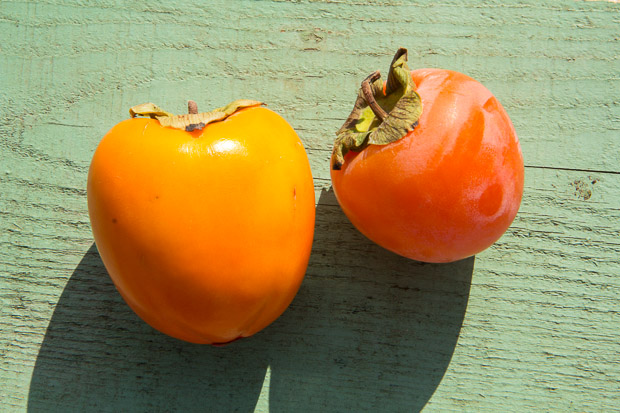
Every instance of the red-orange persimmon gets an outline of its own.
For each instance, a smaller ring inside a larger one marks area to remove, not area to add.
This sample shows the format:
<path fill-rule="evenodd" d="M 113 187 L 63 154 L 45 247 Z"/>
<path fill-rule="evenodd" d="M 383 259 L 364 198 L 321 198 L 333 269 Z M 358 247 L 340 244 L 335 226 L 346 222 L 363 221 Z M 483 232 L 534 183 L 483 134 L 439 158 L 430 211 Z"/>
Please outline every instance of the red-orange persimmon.
<path fill-rule="evenodd" d="M 332 164 L 331 177 L 336 197 L 348 218 L 368 238 L 387 249 L 409 258 L 426 262 L 451 262 L 479 253 L 499 239 L 515 218 L 522 198 L 524 175 L 523 159 L 518 139 L 511 121 L 503 107 L 487 88 L 472 78 L 454 71 L 437 69 L 421 69 L 410 72 L 406 66 L 406 50 L 401 49 L 394 60 L 391 75 L 398 59 L 402 70 L 410 74 L 410 87 L 418 94 L 418 114 L 407 120 L 411 123 L 401 138 L 386 144 L 375 144 L 359 141 L 355 144 L 336 142 Z M 384 109 L 387 117 L 395 115 L 389 111 L 393 105 L 385 95 L 385 84 L 378 78 L 378 84 L 369 100 L 376 97 L 380 107 L 372 112 L 361 102 L 361 110 L 353 113 L 341 131 L 348 128 L 356 133 L 365 132 L 364 109 L 367 115 Z M 370 129 L 386 122 L 374 117 Z M 407 82 L 403 81 L 398 87 L 392 87 L 399 95 Z"/>

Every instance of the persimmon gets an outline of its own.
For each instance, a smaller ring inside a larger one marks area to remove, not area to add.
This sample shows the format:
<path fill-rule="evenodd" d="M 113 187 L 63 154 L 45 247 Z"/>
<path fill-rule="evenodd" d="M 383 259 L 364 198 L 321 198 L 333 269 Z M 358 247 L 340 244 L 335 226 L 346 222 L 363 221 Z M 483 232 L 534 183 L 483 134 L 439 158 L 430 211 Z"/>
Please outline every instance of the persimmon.
<path fill-rule="evenodd" d="M 477 254 L 490 246 L 502 236 L 515 218 L 522 198 L 524 178 L 523 157 L 514 127 L 504 108 L 488 89 L 471 77 L 451 70 L 435 69 L 410 70 L 407 65 L 407 50 L 399 49 L 392 62 L 386 83 L 376 71 L 362 83 L 353 111 L 338 133 L 331 159 L 331 175 L 334 192 L 343 211 L 357 229 L 375 243 L 398 254 L 415 260 L 438 263 L 455 261 Z"/>
<path fill-rule="evenodd" d="M 124 300 L 140 317 L 157 330 L 176 338 L 195 343 L 221 344 L 253 335 L 271 323 L 284 312 L 298 291 L 307 267 L 313 238 L 315 207 L 313 180 L 306 152 L 296 132 L 281 116 L 254 101 L 237 101 L 221 109 L 200 115 L 192 104 L 189 114 L 175 116 L 151 104 L 140 105 L 129 110 L 132 117 L 117 124 L 103 137 L 94 154 L 88 176 L 88 207 L 95 241 L 105 267 Z"/>

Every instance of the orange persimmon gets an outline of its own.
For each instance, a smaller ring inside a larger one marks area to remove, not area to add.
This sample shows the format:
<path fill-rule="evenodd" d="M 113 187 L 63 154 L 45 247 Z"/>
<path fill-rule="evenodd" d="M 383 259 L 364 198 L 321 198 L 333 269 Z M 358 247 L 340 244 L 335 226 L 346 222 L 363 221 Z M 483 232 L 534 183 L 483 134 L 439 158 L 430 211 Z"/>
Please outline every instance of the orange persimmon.
<path fill-rule="evenodd" d="M 194 343 L 221 344 L 252 335 L 267 326 L 283 313 L 296 294 L 306 271 L 313 238 L 315 209 L 313 180 L 306 152 L 294 129 L 279 115 L 253 101 L 238 101 L 210 113 L 174 116 L 149 103 L 130 109 L 132 117 L 114 126 L 102 139 L 93 156 L 88 178 L 88 206 L 95 241 L 105 267 L 124 300 L 142 319 L 161 332 Z"/>
<path fill-rule="evenodd" d="M 447 262 L 459 260 L 480 252 L 490 246 L 502 236 L 516 216 L 522 198 L 524 175 L 523 159 L 518 139 L 511 121 L 503 107 L 487 88 L 472 78 L 454 71 L 438 69 L 409 70 L 406 64 L 406 49 L 400 49 L 393 60 L 387 82 L 383 83 L 377 71 L 366 79 L 359 93 L 354 110 L 340 130 L 334 146 L 331 175 L 334 191 L 340 205 L 351 222 L 368 238 L 387 249 L 409 258 L 426 262 Z"/>

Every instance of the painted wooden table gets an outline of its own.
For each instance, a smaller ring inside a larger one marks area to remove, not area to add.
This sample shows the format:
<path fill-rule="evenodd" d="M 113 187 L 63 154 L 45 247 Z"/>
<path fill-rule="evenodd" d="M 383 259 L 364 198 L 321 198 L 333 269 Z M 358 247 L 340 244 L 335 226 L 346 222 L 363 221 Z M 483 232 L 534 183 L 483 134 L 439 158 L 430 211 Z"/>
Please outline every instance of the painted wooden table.
<path fill-rule="evenodd" d="M 0 12 L 0 411 L 270 411 L 274 412 L 417 411 L 620 411 L 620 4 L 613 1 L 424 1 L 166 1 L 136 2 L 57 0 L 2 0 Z M 220 106 L 240 97 L 260 99 L 285 117 L 298 132 L 309 154 L 316 186 L 316 235 L 307 276 L 292 306 L 273 325 L 252 338 L 221 348 L 188 344 L 157 333 L 129 310 L 111 283 L 94 246 L 87 214 L 85 184 L 90 159 L 101 136 L 136 104 L 151 101 L 178 113 L 192 97 L 203 108 Z M 526 164 L 525 194 L 518 218 L 497 244 L 473 258 L 447 265 L 422 264 L 388 253 L 361 236 L 344 217 L 329 186 L 329 156 L 334 133 L 349 113 L 361 78 L 387 65 L 398 46 L 410 48 L 410 67 L 443 67 L 467 73 L 484 83 L 506 107 L 519 134 Z"/>

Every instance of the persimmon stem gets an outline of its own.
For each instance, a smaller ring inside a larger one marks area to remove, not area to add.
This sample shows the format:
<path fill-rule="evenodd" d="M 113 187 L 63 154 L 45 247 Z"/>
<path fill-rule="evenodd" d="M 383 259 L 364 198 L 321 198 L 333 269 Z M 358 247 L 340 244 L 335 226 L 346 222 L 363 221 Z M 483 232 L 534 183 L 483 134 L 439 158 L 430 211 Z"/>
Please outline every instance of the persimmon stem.
<path fill-rule="evenodd" d="M 345 155 L 350 151 L 360 152 L 370 145 L 386 145 L 399 140 L 403 138 L 417 126 L 423 109 L 420 95 L 415 91 L 416 86 L 411 76 L 411 72 L 407 64 L 407 50 L 401 47 L 395 55 L 390 66 L 387 82 L 384 84 L 378 71 L 374 72 L 363 81 L 357 94 L 353 110 L 337 133 L 332 152 L 331 162 L 333 170 L 340 170 L 345 162 Z M 384 108 L 388 108 L 388 114 Z"/>
<path fill-rule="evenodd" d="M 153 118 L 158 120 L 163 127 L 170 127 L 190 132 L 196 130 L 201 130 L 208 124 L 218 121 L 224 120 L 238 111 L 245 108 L 256 107 L 263 105 L 261 102 L 252 100 L 240 99 L 230 103 L 224 107 L 218 108 L 209 112 L 198 113 L 197 104 L 193 101 L 188 101 L 188 114 L 175 115 L 165 111 L 152 103 L 146 103 L 134 106 L 129 111 L 131 117 L 142 116 Z"/>
<path fill-rule="evenodd" d="M 375 115 L 382 121 L 383 121 L 388 117 L 388 113 L 383 110 L 377 102 L 372 92 L 371 83 L 375 81 L 381 77 L 380 72 L 376 71 L 370 75 L 362 82 L 361 87 L 364 98 Z"/>
<path fill-rule="evenodd" d="M 198 111 L 197 104 L 195 101 L 191 100 L 189 100 L 188 103 L 188 114 L 198 114 Z"/>

